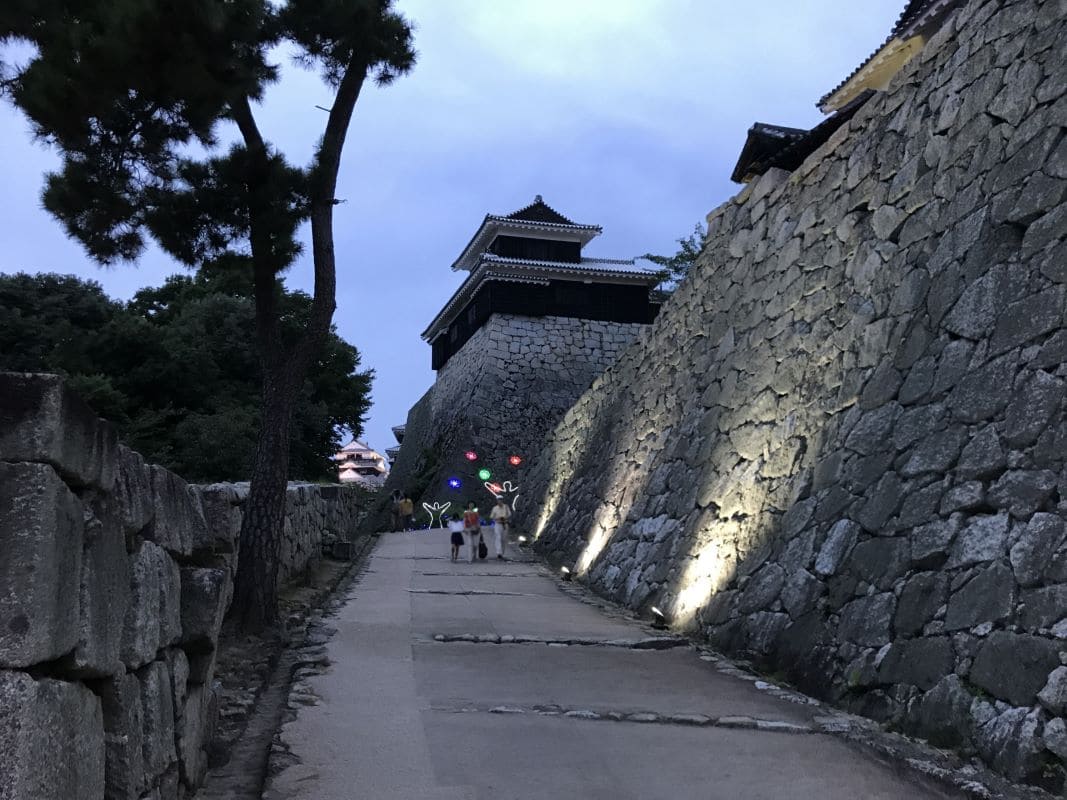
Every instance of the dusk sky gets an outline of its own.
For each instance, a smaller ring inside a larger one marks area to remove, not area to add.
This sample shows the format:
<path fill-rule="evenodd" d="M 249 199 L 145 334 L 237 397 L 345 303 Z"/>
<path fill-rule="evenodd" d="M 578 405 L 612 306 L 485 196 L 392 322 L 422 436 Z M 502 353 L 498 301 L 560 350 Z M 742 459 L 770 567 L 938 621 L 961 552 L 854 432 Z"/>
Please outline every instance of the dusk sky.
<path fill-rule="evenodd" d="M 340 177 L 335 222 L 338 263 L 337 330 L 362 352 L 364 366 L 375 369 L 374 402 L 363 438 L 379 450 L 394 445 L 390 427 L 404 422 L 408 408 L 433 384 L 429 346 L 418 336 L 466 275 L 448 269 L 486 213 L 507 214 L 530 203 L 536 194 L 575 222 L 603 225 L 604 234 L 586 247 L 587 256 L 632 257 L 648 251 L 671 254 L 699 220 L 741 188 L 728 180 L 750 124 L 757 121 L 808 128 L 822 119 L 814 103 L 882 43 L 904 5 L 904 0 L 833 0 L 738 2 L 718 0 L 400 0 L 399 6 L 416 24 L 417 67 L 385 90 L 368 86 L 356 108 Z M 43 173 L 58 163 L 54 154 L 31 142 L 26 121 L 8 105 L 0 106 L 0 144 L 3 154 L 0 272 L 61 272 L 96 279 L 112 297 L 127 299 L 141 286 L 156 285 L 182 268 L 152 249 L 135 265 L 102 269 L 93 264 L 39 205 Z M 321 131 L 332 96 L 315 75 L 286 63 L 283 77 L 259 112 L 261 130 L 294 161 L 305 164 Z M 304 256 L 287 277 L 288 286 L 311 290 L 310 256 Z"/>

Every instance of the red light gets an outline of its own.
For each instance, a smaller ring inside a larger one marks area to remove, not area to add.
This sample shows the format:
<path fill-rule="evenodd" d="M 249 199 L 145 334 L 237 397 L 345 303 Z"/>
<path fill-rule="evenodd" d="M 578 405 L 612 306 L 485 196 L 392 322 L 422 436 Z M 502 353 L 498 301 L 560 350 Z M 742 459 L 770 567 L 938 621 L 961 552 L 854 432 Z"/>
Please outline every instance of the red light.
<path fill-rule="evenodd" d="M 522 457 L 517 455 L 513 455 L 508 458 L 510 464 L 516 467 L 520 465 L 523 461 Z"/>
<path fill-rule="evenodd" d="M 478 456 L 476 452 L 472 450 L 465 451 L 465 456 L 468 461 L 473 461 L 477 460 Z"/>

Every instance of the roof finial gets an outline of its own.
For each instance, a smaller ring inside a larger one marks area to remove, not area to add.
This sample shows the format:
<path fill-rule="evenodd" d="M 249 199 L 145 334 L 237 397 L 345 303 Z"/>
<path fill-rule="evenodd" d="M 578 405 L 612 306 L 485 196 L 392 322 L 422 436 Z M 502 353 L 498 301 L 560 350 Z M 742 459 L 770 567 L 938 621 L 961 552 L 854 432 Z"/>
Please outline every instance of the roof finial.
<path fill-rule="evenodd" d="M 541 195 L 537 194 L 538 195 L 535 195 L 534 203 L 542 203 L 543 199 Z"/>

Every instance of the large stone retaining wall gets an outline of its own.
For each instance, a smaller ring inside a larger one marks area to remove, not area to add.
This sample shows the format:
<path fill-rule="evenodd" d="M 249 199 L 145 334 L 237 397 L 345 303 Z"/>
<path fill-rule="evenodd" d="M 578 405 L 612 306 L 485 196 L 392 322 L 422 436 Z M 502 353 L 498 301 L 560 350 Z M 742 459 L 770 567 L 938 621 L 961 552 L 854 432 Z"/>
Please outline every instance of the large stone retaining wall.
<path fill-rule="evenodd" d="M 216 707 L 212 682 L 218 633 L 230 599 L 245 487 L 222 484 L 196 488 L 120 444 L 112 427 L 101 421 L 54 376 L 0 373 L 0 797 L 4 800 L 137 800 L 170 800 L 191 795 L 203 780 Z M 282 552 L 282 574 L 293 576 L 320 554 L 322 541 L 349 538 L 363 512 L 362 495 L 339 487 L 291 487 Z"/>
<path fill-rule="evenodd" d="M 1067 237 L 1067 59 L 1067 6 L 1059 0 L 972 0 L 961 7 L 902 74 L 791 175 L 773 170 L 709 216 L 709 236 L 696 268 L 665 306 L 655 324 L 563 417 L 527 477 L 519 520 L 550 557 L 568 562 L 596 590 L 636 609 L 665 608 L 675 626 L 698 633 L 856 711 L 975 753 L 1012 777 L 1059 786 L 1067 748 L 1067 426 L 1065 422 Z"/>
<path fill-rule="evenodd" d="M 509 480 L 520 486 L 525 467 L 511 467 L 507 457 L 517 454 L 527 459 L 540 448 L 546 434 L 597 376 L 617 360 L 620 353 L 647 325 L 584 320 L 559 317 L 531 317 L 495 314 L 438 373 L 434 386 L 409 413 L 403 444 L 382 496 L 387 497 L 395 489 L 412 493 L 419 502 L 451 501 L 456 512 L 470 500 L 484 506 L 491 498 L 475 473 L 482 467 L 490 468 L 496 480 Z M 464 481 L 460 491 L 449 490 L 445 482 L 453 475 Z M 476 463 L 467 462 L 463 453 L 473 449 L 480 457 Z"/>

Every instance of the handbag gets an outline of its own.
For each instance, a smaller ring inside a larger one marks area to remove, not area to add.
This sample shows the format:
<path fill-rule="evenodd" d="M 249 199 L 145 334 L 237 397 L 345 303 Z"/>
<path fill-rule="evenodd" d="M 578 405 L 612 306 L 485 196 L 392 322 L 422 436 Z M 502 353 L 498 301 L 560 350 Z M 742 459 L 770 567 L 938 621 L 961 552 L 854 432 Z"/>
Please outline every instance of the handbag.
<path fill-rule="evenodd" d="M 478 557 L 481 559 L 486 559 L 488 554 L 488 549 L 483 536 L 480 535 L 479 543 L 478 548 Z"/>

